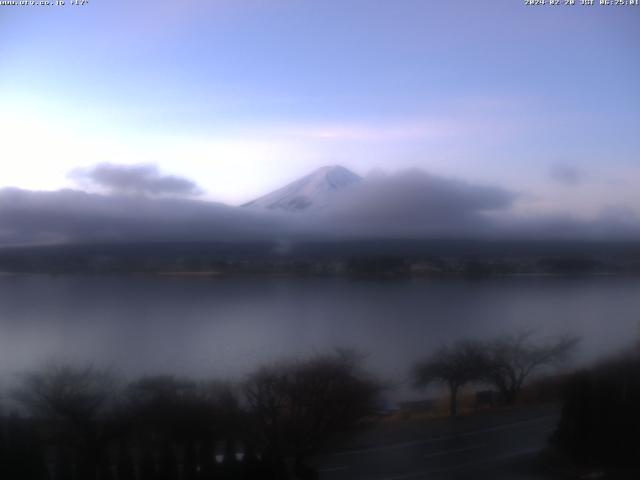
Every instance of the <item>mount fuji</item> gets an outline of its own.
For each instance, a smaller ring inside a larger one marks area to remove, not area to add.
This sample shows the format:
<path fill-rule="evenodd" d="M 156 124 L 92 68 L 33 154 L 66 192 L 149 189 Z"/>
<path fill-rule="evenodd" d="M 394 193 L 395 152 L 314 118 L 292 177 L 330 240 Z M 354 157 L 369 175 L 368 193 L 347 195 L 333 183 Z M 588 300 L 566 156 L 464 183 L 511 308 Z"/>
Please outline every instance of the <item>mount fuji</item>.
<path fill-rule="evenodd" d="M 279 189 L 247 203 L 241 206 L 247 207 L 294 212 L 298 212 L 326 207 L 337 193 L 353 186 L 361 182 L 363 178 L 346 168 L 338 165 L 321 167 L 310 174 Z"/>

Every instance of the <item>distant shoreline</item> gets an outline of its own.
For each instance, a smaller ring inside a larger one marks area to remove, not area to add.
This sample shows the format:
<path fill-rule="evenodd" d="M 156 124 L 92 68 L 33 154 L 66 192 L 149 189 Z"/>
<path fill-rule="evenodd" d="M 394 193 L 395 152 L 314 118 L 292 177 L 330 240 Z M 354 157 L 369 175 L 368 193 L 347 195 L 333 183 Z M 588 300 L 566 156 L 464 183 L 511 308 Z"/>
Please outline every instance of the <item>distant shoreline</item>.
<path fill-rule="evenodd" d="M 256 278 L 272 279 L 283 278 L 322 278 L 363 280 L 408 280 L 413 279 L 432 280 L 461 279 L 476 280 L 493 279 L 560 278 L 633 278 L 640 277 L 640 272 L 561 272 L 557 273 L 545 272 L 491 273 L 480 275 L 471 275 L 460 272 L 451 272 L 427 275 L 423 274 L 362 274 L 340 273 L 311 273 L 289 272 L 230 272 L 208 271 L 89 271 L 0 271 L 0 277 L 47 276 L 138 276 L 162 278 L 205 279 Z"/>

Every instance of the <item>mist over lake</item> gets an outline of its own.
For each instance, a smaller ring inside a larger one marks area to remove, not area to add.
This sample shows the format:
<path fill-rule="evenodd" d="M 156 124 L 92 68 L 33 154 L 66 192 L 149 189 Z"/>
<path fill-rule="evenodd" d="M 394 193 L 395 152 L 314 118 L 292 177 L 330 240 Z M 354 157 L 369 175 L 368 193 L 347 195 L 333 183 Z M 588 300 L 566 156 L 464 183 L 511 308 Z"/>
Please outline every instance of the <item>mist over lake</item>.
<path fill-rule="evenodd" d="M 583 338 L 573 364 L 591 361 L 632 344 L 640 333 L 640 278 L 596 276 L 584 277 L 503 277 L 478 280 L 453 279 L 357 280 L 346 278 L 273 278 L 243 277 L 216 279 L 158 277 L 149 275 L 0 275 L 0 370 L 7 382 L 13 375 L 54 360 L 111 366 L 128 377 L 163 372 L 206 378 L 240 379 L 263 363 L 322 354 L 336 347 L 352 347 L 367 355 L 366 365 L 383 378 L 398 384 L 394 397 L 400 398 L 413 394 L 408 384 L 410 364 L 444 343 L 463 338 L 484 338 L 533 327 L 541 338 L 569 333 Z"/>

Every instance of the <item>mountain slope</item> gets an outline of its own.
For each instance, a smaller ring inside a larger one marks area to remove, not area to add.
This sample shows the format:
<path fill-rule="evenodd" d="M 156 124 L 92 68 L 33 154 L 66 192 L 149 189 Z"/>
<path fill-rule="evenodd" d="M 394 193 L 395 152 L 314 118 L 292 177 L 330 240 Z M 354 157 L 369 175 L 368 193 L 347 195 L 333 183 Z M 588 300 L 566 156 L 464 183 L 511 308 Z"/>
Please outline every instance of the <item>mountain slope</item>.
<path fill-rule="evenodd" d="M 328 204 L 335 193 L 350 187 L 362 180 L 360 176 L 341 166 L 336 165 L 322 167 L 314 172 L 275 191 L 243 205 L 243 207 L 249 207 L 296 212 L 324 207 Z"/>

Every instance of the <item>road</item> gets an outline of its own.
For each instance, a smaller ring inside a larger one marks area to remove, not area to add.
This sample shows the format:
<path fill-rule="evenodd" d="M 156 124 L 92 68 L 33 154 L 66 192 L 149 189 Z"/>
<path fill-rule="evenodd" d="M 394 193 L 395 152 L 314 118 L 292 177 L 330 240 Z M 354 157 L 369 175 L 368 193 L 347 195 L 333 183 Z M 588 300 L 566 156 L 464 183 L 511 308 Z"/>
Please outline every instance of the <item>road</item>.
<path fill-rule="evenodd" d="M 460 418 L 418 422 L 399 422 L 395 424 L 382 424 L 363 434 L 342 449 L 322 455 L 317 460 L 321 480 L 361 480 L 482 479 L 536 480 L 547 478 L 538 470 L 536 459 L 556 425 L 560 408 L 554 404 L 545 406 L 525 407 L 482 413 Z"/>

